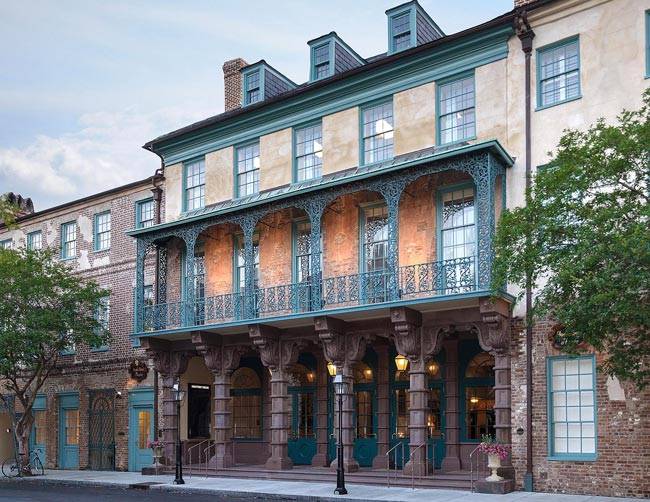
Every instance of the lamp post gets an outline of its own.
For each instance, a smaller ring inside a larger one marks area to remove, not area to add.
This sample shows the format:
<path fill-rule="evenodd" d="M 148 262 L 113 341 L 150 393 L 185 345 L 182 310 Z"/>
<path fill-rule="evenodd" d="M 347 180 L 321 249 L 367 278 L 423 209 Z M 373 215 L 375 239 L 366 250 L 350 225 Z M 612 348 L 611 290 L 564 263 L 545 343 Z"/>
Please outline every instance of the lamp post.
<path fill-rule="evenodd" d="M 348 493 L 345 487 L 344 470 L 344 464 L 343 460 L 344 450 L 342 439 L 342 426 L 343 422 L 342 417 L 342 403 L 343 395 L 346 390 L 346 384 L 343 380 L 343 376 L 339 374 L 335 376 L 333 381 L 335 394 L 338 396 L 338 435 L 337 456 L 338 460 L 337 469 L 337 486 L 334 492 L 340 495 L 345 495 Z"/>
<path fill-rule="evenodd" d="M 172 392 L 176 405 L 177 426 L 176 443 L 176 467 L 174 483 L 177 484 L 185 484 L 182 475 L 182 456 L 180 434 L 180 413 L 181 403 L 184 397 L 185 392 L 180 387 L 180 380 L 173 384 Z"/>

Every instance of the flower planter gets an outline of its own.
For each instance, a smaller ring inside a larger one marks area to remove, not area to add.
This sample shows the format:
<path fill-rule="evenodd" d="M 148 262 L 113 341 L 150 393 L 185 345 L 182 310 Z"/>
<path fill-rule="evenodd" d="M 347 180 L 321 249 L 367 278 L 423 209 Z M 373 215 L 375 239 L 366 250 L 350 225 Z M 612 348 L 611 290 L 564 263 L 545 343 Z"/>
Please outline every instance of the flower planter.
<path fill-rule="evenodd" d="M 153 466 L 157 468 L 162 466 L 160 462 L 160 460 L 163 456 L 163 451 L 164 447 L 162 446 L 154 446 L 156 447 L 152 447 L 153 453 L 154 462 Z"/>
<path fill-rule="evenodd" d="M 495 482 L 502 481 L 504 477 L 502 477 L 497 474 L 498 468 L 502 467 L 501 466 L 501 457 L 497 454 L 488 454 L 488 467 L 491 471 L 491 475 L 484 479 L 489 482 Z"/>

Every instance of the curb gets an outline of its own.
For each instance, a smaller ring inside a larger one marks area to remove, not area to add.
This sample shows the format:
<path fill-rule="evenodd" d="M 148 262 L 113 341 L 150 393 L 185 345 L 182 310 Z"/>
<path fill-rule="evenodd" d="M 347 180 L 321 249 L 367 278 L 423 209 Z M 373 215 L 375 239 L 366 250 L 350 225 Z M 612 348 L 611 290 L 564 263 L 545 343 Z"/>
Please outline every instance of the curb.
<path fill-rule="evenodd" d="M 126 491 L 130 490 L 136 491 L 153 491 L 189 495 L 213 495 L 245 498 L 251 500 L 267 500 L 297 502 L 328 502 L 341 501 L 341 497 L 327 496 L 295 495 L 237 490 L 202 488 L 178 487 L 164 483 L 145 486 L 148 482 L 127 484 L 102 481 L 94 481 L 73 480 L 33 477 L 0 479 L 0 486 L 14 484 L 27 483 L 54 486 L 104 488 Z M 347 495 L 343 500 L 351 502 L 368 502 L 367 498 L 351 497 Z"/>

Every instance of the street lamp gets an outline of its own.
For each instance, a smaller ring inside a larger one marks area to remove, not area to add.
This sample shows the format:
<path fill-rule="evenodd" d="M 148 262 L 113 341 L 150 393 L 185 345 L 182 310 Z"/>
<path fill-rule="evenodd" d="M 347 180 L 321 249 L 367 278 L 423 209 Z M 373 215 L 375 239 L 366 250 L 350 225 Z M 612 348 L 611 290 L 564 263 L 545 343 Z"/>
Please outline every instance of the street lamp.
<path fill-rule="evenodd" d="M 340 495 L 345 495 L 348 493 L 345 487 L 343 454 L 342 431 L 342 403 L 343 395 L 346 390 L 346 384 L 343 380 L 343 376 L 339 374 L 334 377 L 333 384 L 335 393 L 338 397 L 338 430 L 339 428 L 337 451 L 338 462 L 337 467 L 337 486 L 334 492 Z"/>
<path fill-rule="evenodd" d="M 184 398 L 185 392 L 180 387 L 180 379 L 172 386 L 172 396 L 176 404 L 177 425 L 176 446 L 176 469 L 174 483 L 177 484 L 185 484 L 182 475 L 182 458 L 180 434 L 180 415 L 181 403 Z"/>
<path fill-rule="evenodd" d="M 327 369 L 329 376 L 333 378 L 334 377 L 336 376 L 337 370 L 336 366 L 331 362 L 328 362 L 327 365 Z"/>

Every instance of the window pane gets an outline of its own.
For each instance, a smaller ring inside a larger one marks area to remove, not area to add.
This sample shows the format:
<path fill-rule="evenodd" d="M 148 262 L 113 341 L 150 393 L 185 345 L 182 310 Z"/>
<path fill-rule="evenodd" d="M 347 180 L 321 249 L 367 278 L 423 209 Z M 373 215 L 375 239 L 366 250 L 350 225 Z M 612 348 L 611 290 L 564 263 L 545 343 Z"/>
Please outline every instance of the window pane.
<path fill-rule="evenodd" d="M 242 197 L 255 194 L 259 192 L 259 170 L 260 166 L 259 147 L 259 142 L 249 145 L 237 148 L 237 180 L 238 196 Z"/>
<path fill-rule="evenodd" d="M 539 52 L 539 66 L 538 83 L 540 95 L 540 106 L 547 106 L 580 96 L 579 69 L 579 50 L 578 41 L 574 40 L 564 45 L 549 49 L 545 49 Z"/>
<path fill-rule="evenodd" d="M 107 213 L 98 214 L 95 218 L 95 237 L 96 241 L 95 246 L 95 250 L 105 250 L 110 248 L 111 215 L 108 211 Z"/>
<path fill-rule="evenodd" d="M 482 435 L 486 434 L 495 435 L 494 395 L 494 391 L 493 387 L 482 387 L 467 387 L 465 399 L 465 415 L 467 439 L 474 440 L 480 440 Z"/>
<path fill-rule="evenodd" d="M 149 410 L 143 410 L 138 412 L 138 449 L 144 449 L 148 448 L 148 444 L 150 439 L 151 423 L 151 414 Z"/>
<path fill-rule="evenodd" d="M 152 199 L 148 201 L 138 202 L 137 205 L 137 219 L 139 227 L 142 228 L 153 226 L 154 222 L 154 204 Z"/>
<path fill-rule="evenodd" d="M 475 100 L 474 77 L 470 76 L 456 81 L 441 85 L 439 89 L 439 115 L 440 141 L 442 144 L 464 140 L 475 136 Z"/>
<path fill-rule="evenodd" d="M 69 409 L 65 411 L 65 445 L 78 445 L 79 441 L 79 409 Z"/>
<path fill-rule="evenodd" d="M 367 108 L 363 110 L 363 137 L 364 163 L 373 163 L 391 159 L 393 156 L 393 101 Z"/>
<path fill-rule="evenodd" d="M 185 194 L 186 210 L 190 211 L 204 207 L 205 175 L 205 164 L 203 159 L 199 160 L 185 165 L 185 185 L 186 189 Z"/>
<path fill-rule="evenodd" d="M 296 136 L 295 140 L 296 146 L 296 177 L 298 182 L 320 177 L 322 168 L 322 128 L 321 123 L 296 130 Z"/>

